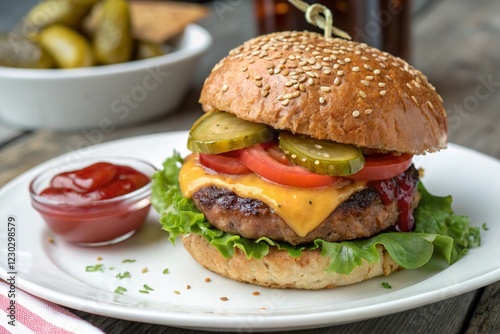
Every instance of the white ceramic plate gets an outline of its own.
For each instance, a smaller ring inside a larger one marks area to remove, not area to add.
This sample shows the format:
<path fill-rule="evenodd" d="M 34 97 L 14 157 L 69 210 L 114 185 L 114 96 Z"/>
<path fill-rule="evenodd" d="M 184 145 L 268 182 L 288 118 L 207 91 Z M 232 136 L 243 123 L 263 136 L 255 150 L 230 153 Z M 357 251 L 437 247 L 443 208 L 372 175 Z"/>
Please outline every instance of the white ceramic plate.
<path fill-rule="evenodd" d="M 500 234 L 498 197 L 500 162 L 488 156 L 454 145 L 442 152 L 415 159 L 416 165 L 426 168 L 424 182 L 429 190 L 437 195 L 453 194 L 455 212 L 471 217 L 473 224 L 477 226 L 487 223 L 489 231 L 482 231 L 483 244 L 452 266 L 448 266 L 437 257 L 421 269 L 401 271 L 388 277 L 377 278 L 352 286 L 320 291 L 302 291 L 269 289 L 231 281 L 205 270 L 192 260 L 179 242 L 175 247 L 167 241 L 167 233 L 160 229 L 156 214 L 152 212 L 146 224 L 131 238 L 116 245 L 98 248 L 82 248 L 69 245 L 55 238 L 55 245 L 47 241 L 52 236 L 36 212 L 31 208 L 27 189 L 29 181 L 43 168 L 83 156 L 130 155 L 145 159 L 158 166 L 175 149 L 186 155 L 186 132 L 175 132 L 128 139 L 104 144 L 73 152 L 49 161 L 18 177 L 0 190 L 0 210 L 2 214 L 0 237 L 0 277 L 7 278 L 7 218 L 12 215 L 17 221 L 17 258 L 16 267 L 18 287 L 50 301 L 87 312 L 130 320 L 196 329 L 261 331 L 311 328 L 357 321 L 403 311 L 464 293 L 500 280 L 500 246 Z M 103 272 L 86 272 L 87 265 L 103 264 Z M 122 295 L 113 293 L 119 285 L 128 290 Z M 380 284 L 385 281 L 389 282 L 393 289 L 384 289 Z M 131 277 L 120 279 L 115 276 L 130 272 Z M 152 290 L 143 293 L 145 283 Z M 122 260 L 136 260 L 132 263 Z"/>

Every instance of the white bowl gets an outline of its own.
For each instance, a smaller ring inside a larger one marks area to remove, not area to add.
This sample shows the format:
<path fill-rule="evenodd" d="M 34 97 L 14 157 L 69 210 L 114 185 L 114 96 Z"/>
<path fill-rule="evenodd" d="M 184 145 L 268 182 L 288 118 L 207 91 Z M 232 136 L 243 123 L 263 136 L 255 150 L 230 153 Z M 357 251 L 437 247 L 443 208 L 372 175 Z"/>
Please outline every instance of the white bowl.
<path fill-rule="evenodd" d="M 0 67 L 0 118 L 6 123 L 19 128 L 46 128 L 62 130 L 89 128 L 99 128 L 103 131 L 109 131 L 116 127 L 148 120 L 173 111 L 180 103 L 190 85 L 192 76 L 199 59 L 212 43 L 211 35 L 200 26 L 192 24 L 188 26 L 178 40 L 176 50 L 163 56 L 111 65 L 73 69 L 24 69 Z"/>

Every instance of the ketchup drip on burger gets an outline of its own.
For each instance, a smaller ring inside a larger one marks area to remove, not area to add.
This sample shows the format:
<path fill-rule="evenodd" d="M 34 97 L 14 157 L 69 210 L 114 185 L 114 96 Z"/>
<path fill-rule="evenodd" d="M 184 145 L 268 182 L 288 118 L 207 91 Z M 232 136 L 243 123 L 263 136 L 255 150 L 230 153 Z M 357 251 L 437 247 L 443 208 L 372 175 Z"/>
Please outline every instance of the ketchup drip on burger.
<path fill-rule="evenodd" d="M 394 178 L 384 180 L 370 181 L 367 186 L 376 191 L 380 197 L 383 204 L 388 205 L 392 203 L 396 198 L 398 204 L 399 214 L 398 222 L 395 226 L 395 230 L 402 232 L 409 232 L 413 230 L 415 224 L 412 207 L 413 199 L 413 195 L 415 190 L 416 184 L 408 173 L 402 173 Z"/>

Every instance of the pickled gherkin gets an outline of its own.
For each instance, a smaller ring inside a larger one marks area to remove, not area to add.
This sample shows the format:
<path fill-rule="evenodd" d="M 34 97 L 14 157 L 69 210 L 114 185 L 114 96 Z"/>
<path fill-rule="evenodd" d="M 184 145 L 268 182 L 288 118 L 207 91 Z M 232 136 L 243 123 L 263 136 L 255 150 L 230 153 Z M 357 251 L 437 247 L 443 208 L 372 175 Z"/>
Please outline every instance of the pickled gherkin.
<path fill-rule="evenodd" d="M 188 147 L 192 152 L 213 154 L 217 154 L 239 149 L 270 141 L 274 136 L 273 132 L 267 125 L 255 123 L 238 118 L 235 115 L 219 111 L 207 113 L 198 119 L 193 125 L 190 131 L 188 139 Z"/>
<path fill-rule="evenodd" d="M 84 37 L 72 29 L 62 25 L 53 25 L 42 30 L 38 38 L 40 45 L 52 56 L 58 68 L 72 68 L 92 66 L 95 63 L 90 45 Z"/>
<path fill-rule="evenodd" d="M 320 140 L 304 135 L 297 135 L 287 132 L 281 132 L 279 136 L 279 147 L 291 162 L 306 168 L 316 173 L 335 176 L 343 176 L 353 174 L 357 172 L 363 168 L 365 163 L 364 157 L 360 149 L 354 146 L 326 140 Z"/>
<path fill-rule="evenodd" d="M 128 2 L 121 0 L 104 0 L 101 7 L 93 34 L 93 46 L 96 59 L 99 64 L 111 64 L 125 62 L 132 59 L 133 45 L 133 41 L 131 25 L 131 20 Z"/>
<path fill-rule="evenodd" d="M 50 68 L 54 66 L 54 62 L 49 54 L 37 43 L 23 36 L 11 32 L 11 33 L 0 35 L 0 66 L 24 68 Z"/>
<path fill-rule="evenodd" d="M 83 19 L 88 13 L 96 0 L 46 0 L 39 3 L 30 10 L 22 20 L 21 32 L 26 36 L 29 37 L 36 35 L 40 30 L 51 25 L 60 24 L 75 28 L 79 27 Z"/>
<path fill-rule="evenodd" d="M 134 58 L 137 59 L 146 59 L 163 55 L 166 53 L 162 47 L 162 46 L 156 43 L 148 42 L 149 41 L 136 40 L 135 43 L 135 54 Z"/>

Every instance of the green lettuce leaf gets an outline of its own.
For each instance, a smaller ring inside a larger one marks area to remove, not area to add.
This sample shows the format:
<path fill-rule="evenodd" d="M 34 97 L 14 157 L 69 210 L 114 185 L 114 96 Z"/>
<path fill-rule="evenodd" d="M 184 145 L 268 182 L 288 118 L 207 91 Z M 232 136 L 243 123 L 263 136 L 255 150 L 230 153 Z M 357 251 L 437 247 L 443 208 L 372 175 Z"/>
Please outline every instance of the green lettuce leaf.
<path fill-rule="evenodd" d="M 253 240 L 218 230 L 209 223 L 191 200 L 183 197 L 179 188 L 178 173 L 183 160 L 178 153 L 174 152 L 173 156 L 165 160 L 162 169 L 157 171 L 153 177 L 152 198 L 152 205 L 159 214 L 162 228 L 169 233 L 169 239 L 173 244 L 179 236 L 190 233 L 200 234 L 226 258 L 232 257 L 236 247 L 244 252 L 248 258 L 260 259 L 268 253 L 270 245 L 286 251 L 293 257 L 299 257 L 303 250 L 321 249 L 321 254 L 329 259 L 329 266 L 324 270 L 347 275 L 364 262 L 375 263 L 381 259 L 375 246 L 383 245 L 395 262 L 407 269 L 419 268 L 429 261 L 434 253 L 440 253 L 448 263 L 452 264 L 465 255 L 468 249 L 480 245 L 480 235 L 479 228 L 471 227 L 468 217 L 454 215 L 451 206 L 451 197 L 437 197 L 430 194 L 420 181 L 418 186 L 421 196 L 419 207 L 415 211 L 416 231 L 409 233 L 394 232 L 382 233 L 368 239 L 339 242 L 330 242 L 319 239 L 308 245 L 295 246 L 265 238 Z"/>

